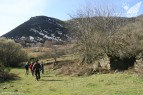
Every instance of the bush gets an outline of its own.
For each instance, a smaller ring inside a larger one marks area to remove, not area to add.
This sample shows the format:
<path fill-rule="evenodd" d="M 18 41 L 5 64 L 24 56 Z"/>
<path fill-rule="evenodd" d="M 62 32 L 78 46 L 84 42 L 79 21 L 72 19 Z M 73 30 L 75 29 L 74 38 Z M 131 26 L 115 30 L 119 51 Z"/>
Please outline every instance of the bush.
<path fill-rule="evenodd" d="M 2 82 L 10 80 L 15 80 L 21 78 L 15 74 L 6 72 L 0 72 L 0 82 Z"/>
<path fill-rule="evenodd" d="M 12 67 L 18 66 L 18 64 L 28 59 L 28 57 L 27 52 L 25 52 L 20 44 L 16 43 L 12 40 L 4 38 L 1 38 L 0 41 L 0 56 L 1 62 L 2 62 L 4 66 L 9 67 L 9 66 Z"/>

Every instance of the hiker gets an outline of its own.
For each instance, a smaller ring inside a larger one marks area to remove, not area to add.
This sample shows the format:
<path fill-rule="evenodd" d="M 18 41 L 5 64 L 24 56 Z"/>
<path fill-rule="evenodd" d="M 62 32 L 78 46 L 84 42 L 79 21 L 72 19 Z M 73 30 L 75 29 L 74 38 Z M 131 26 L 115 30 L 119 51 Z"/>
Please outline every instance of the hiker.
<path fill-rule="evenodd" d="M 25 71 L 26 69 L 25 75 L 28 75 L 29 73 L 29 67 L 30 61 L 27 61 L 29 62 L 25 64 Z"/>
<path fill-rule="evenodd" d="M 32 62 L 29 67 L 33 76 L 34 76 L 34 73 L 33 68 L 34 62 Z"/>
<path fill-rule="evenodd" d="M 42 61 L 41 65 L 41 69 L 43 75 L 44 73 L 44 66 Z"/>
<path fill-rule="evenodd" d="M 37 81 L 40 79 L 40 75 L 41 65 L 37 62 L 40 60 L 36 60 L 35 64 L 33 66 L 33 73 L 35 70 L 35 74 Z"/>

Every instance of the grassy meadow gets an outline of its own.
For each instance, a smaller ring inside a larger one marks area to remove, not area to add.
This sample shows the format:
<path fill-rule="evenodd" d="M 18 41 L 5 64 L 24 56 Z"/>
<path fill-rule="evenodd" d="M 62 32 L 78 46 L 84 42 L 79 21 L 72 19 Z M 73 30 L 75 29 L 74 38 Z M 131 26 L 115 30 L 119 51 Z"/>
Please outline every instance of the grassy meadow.
<path fill-rule="evenodd" d="M 50 70 L 48 63 L 54 62 L 53 61 L 52 57 L 50 60 L 50 58 L 48 59 L 43 59 L 42 61 L 47 64 L 45 64 L 45 73 L 43 76 L 41 73 L 41 78 L 38 82 L 35 78 L 35 76 L 32 76 L 30 72 L 29 75 L 25 75 L 25 71 L 24 67 L 22 68 L 12 68 L 11 73 L 13 73 L 19 76 L 21 78 L 20 79 L 9 81 L 1 82 L 0 85 L 0 95 L 143 95 L 143 86 L 142 88 L 143 82 L 143 78 L 135 74 L 127 72 L 117 72 L 105 74 L 96 74 L 88 76 L 77 76 L 67 75 L 57 74 L 58 72 L 58 70 L 54 70 L 51 68 Z M 77 55 L 64 55 L 57 59 L 57 61 L 62 62 L 69 62 L 75 60 L 77 57 Z"/>
<path fill-rule="evenodd" d="M 0 83 L 0 95 L 143 95 L 143 86 L 142 88 L 143 83 L 143 79 L 140 77 L 134 74 L 129 74 L 125 72 L 121 72 L 109 74 L 97 74 L 90 76 L 86 76 L 78 77 L 72 76 L 56 75 L 56 71 L 55 71 L 48 69 L 45 70 L 45 74 L 43 75 L 41 75 L 41 79 L 38 81 L 36 80 L 34 76 L 31 75 L 31 72 L 29 75 L 25 75 L 25 69 L 21 69 L 15 68 L 11 70 L 11 72 L 16 74 L 21 77 L 20 79 L 12 81 L 8 81 L 3 83 Z"/>

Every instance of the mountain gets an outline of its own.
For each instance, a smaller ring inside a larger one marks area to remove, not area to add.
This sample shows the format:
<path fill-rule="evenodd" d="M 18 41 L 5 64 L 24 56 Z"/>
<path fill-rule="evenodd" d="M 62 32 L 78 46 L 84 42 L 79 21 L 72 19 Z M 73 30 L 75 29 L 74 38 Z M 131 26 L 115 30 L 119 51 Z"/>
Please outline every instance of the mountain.
<path fill-rule="evenodd" d="M 36 17 L 31 17 L 29 20 L 18 26 L 9 32 L 3 35 L 2 37 L 4 37 L 8 38 L 13 39 L 18 42 L 26 44 L 27 43 L 39 43 L 37 42 L 43 43 L 48 40 L 60 43 L 62 42 L 62 43 L 70 39 L 71 35 L 69 35 L 69 32 L 67 28 L 65 27 L 69 27 L 67 25 L 67 23 L 77 23 L 73 20 L 75 19 L 68 20 L 70 21 L 65 21 L 65 22 L 54 18 L 43 16 L 34 16 Z M 123 23 L 123 26 L 128 25 L 126 24 L 132 23 L 136 21 L 136 18 L 134 17 L 135 18 L 118 17 L 113 18 L 117 20 L 117 23 Z M 96 18 L 100 19 L 100 17 L 93 17 Z M 80 18 L 75 18 L 78 19 L 82 19 Z M 140 17 L 142 17 L 141 15 Z"/>
<path fill-rule="evenodd" d="M 62 21 L 54 18 L 43 16 L 34 16 L 36 17 L 32 17 L 27 21 L 17 27 L 9 32 L 1 36 L 4 37 L 16 40 L 17 41 L 26 41 L 28 43 L 35 43 L 40 42 L 42 43 L 46 41 L 47 40 L 61 41 L 65 41 L 69 37 L 68 35 L 68 31 L 65 27 L 65 22 Z"/>

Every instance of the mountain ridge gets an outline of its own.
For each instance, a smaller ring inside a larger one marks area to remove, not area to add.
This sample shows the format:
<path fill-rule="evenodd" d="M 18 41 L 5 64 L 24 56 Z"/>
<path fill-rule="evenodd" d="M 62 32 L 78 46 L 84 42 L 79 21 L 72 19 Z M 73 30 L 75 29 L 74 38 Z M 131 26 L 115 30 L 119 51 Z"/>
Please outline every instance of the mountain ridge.
<path fill-rule="evenodd" d="M 1 36 L 2 37 L 4 37 L 16 40 L 23 40 L 28 41 L 29 39 L 29 43 L 44 42 L 47 40 L 64 41 L 69 37 L 68 35 L 68 31 L 65 27 L 65 22 L 51 17 L 43 16 L 34 16 L 36 17 L 32 17 L 27 21 L 21 24 L 9 32 Z"/>
<path fill-rule="evenodd" d="M 9 32 L 1 36 L 2 37 L 4 37 L 16 40 L 18 42 L 25 41 L 25 43 L 36 43 L 38 42 L 43 43 L 48 40 L 50 40 L 58 42 L 63 42 L 68 40 L 71 39 L 70 34 L 67 28 L 65 27 L 67 27 L 67 23 L 72 22 L 72 19 L 67 21 L 62 21 L 58 19 L 50 17 L 44 16 L 35 16 L 33 17 L 32 17 L 28 20 L 18 26 Z M 130 18 L 124 17 L 117 17 L 118 23 L 124 23 L 124 25 L 129 24 L 127 23 L 132 23 L 143 18 L 143 15 L 141 15 L 139 16 Z M 80 19 L 79 17 L 78 19 Z"/>

